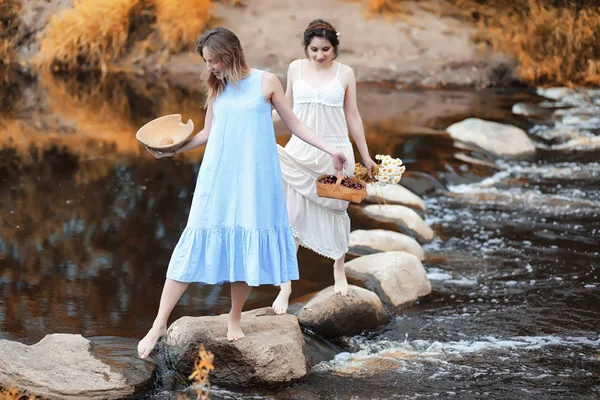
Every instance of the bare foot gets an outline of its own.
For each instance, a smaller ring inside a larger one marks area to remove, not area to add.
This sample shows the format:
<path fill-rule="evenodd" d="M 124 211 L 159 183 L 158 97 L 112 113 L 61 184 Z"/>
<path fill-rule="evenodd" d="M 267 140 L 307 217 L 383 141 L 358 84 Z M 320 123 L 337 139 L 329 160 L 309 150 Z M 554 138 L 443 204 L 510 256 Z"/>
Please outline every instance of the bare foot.
<path fill-rule="evenodd" d="M 241 314 L 237 316 L 233 316 L 230 312 L 228 318 L 228 325 L 227 338 L 229 342 L 236 341 L 246 337 L 241 328 Z"/>
<path fill-rule="evenodd" d="M 154 348 L 159 338 L 163 336 L 166 332 L 166 326 L 162 326 L 160 327 L 152 327 L 143 339 L 139 342 L 138 347 L 138 353 L 139 357 L 143 359 L 147 358 Z"/>
<path fill-rule="evenodd" d="M 345 267 L 343 263 L 337 264 L 334 267 L 334 290 L 335 294 L 338 294 L 344 296 L 348 295 L 348 283 L 346 277 L 345 271 Z"/>
<path fill-rule="evenodd" d="M 289 298 L 291 294 L 291 290 L 287 288 L 282 287 L 277 297 L 273 303 L 272 307 L 275 313 L 279 315 L 286 313 L 288 308 Z"/>

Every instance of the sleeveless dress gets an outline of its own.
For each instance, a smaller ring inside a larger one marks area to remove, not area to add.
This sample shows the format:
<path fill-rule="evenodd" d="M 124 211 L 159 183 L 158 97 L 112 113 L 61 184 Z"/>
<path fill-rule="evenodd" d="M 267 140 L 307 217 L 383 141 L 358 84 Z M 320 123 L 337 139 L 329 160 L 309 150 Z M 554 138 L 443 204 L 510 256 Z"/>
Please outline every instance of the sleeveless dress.
<path fill-rule="evenodd" d="M 294 235 L 302 246 L 306 247 L 321 255 L 335 260 L 343 256 L 348 250 L 350 227 L 350 220 L 347 212 L 348 202 L 342 200 L 323 198 L 316 195 L 316 178 L 322 174 L 334 174 L 332 159 L 330 155 L 293 136 L 285 147 L 278 146 L 279 155 L 284 182 L 289 218 Z M 353 177 L 355 164 L 353 148 L 349 138 L 344 109 L 345 90 L 339 80 L 339 71 L 342 64 L 338 64 L 335 78 L 327 84 L 315 89 L 302 79 L 302 60 L 299 60 L 299 79 L 293 84 L 293 110 L 296 116 L 322 138 L 344 153 L 348 161 L 348 167 L 343 173 Z"/>
<path fill-rule="evenodd" d="M 214 100 L 212 126 L 199 172 L 187 224 L 173 252 L 167 271 L 167 277 L 176 281 L 215 284 L 226 282 L 245 282 L 251 286 L 266 284 L 278 285 L 289 280 L 297 280 L 299 275 L 293 234 L 289 223 L 273 125 L 271 115 L 271 104 L 264 99 L 262 88 L 263 71 L 253 69 L 248 77 L 233 85 L 227 84 L 224 92 Z"/>

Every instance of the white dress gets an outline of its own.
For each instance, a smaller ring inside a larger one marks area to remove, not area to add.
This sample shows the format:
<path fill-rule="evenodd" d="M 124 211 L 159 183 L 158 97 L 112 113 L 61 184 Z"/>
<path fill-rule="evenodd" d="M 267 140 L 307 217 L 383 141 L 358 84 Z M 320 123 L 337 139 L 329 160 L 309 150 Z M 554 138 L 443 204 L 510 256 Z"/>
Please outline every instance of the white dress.
<path fill-rule="evenodd" d="M 287 200 L 288 214 L 293 233 L 302 246 L 310 249 L 321 255 L 335 260 L 343 256 L 348 250 L 350 227 L 350 220 L 347 213 L 348 201 L 324 198 L 316 196 L 316 178 L 322 174 L 334 174 L 332 156 L 293 136 L 285 147 L 278 146 L 279 155 Z M 338 78 L 341 64 L 338 64 L 335 78 L 327 84 L 315 89 L 302 79 L 302 61 L 299 61 L 299 79 L 293 84 L 293 110 L 296 116 L 322 138 L 344 153 L 348 162 L 348 167 L 343 173 L 353 177 L 355 162 L 352 145 L 349 139 L 344 109 L 345 90 Z"/>

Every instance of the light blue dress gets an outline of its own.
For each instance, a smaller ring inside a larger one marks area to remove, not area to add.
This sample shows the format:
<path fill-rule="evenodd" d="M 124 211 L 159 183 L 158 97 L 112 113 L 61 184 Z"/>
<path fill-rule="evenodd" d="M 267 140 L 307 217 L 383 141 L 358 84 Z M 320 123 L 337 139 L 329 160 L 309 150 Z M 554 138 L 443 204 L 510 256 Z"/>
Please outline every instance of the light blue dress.
<path fill-rule="evenodd" d="M 249 76 L 234 85 L 227 84 L 223 93 L 216 98 L 213 104 L 214 115 L 211 129 L 198 177 L 187 224 L 172 254 L 166 277 L 177 281 L 216 284 L 227 282 L 245 282 L 251 286 L 266 284 L 278 285 L 289 280 L 297 280 L 299 276 L 294 239 L 288 218 L 280 166 L 271 114 L 271 104 L 265 100 L 262 90 L 263 71 L 253 69 Z"/>

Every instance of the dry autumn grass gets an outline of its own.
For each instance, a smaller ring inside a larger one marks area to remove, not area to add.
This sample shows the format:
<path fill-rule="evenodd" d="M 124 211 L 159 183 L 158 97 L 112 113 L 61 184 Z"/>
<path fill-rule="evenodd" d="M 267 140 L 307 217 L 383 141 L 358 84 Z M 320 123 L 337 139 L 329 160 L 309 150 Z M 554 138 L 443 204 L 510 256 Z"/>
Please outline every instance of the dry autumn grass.
<path fill-rule="evenodd" d="M 21 6 L 19 2 L 15 0 L 0 0 L 0 64 L 10 64 L 14 59 L 14 53 L 13 49 L 15 45 L 15 37 L 19 24 L 18 14 Z"/>
<path fill-rule="evenodd" d="M 68 70 L 81 68 L 107 70 L 109 63 L 121 55 L 124 51 L 130 29 L 130 17 L 133 11 L 141 12 L 140 2 L 136 0 L 105 0 L 101 1 L 87 0 L 81 0 L 74 3 L 73 8 L 67 10 L 60 14 L 53 16 L 45 30 L 45 35 L 41 42 L 40 61 L 41 65 L 50 67 L 55 70 Z"/>
<path fill-rule="evenodd" d="M 456 9 L 439 11 L 441 15 L 448 15 L 465 19 L 479 28 L 474 40 L 487 44 L 497 51 L 505 52 L 518 61 L 518 74 L 525 81 L 534 85 L 564 85 L 568 86 L 587 85 L 600 86 L 600 6 L 596 0 L 581 0 L 576 2 L 567 0 L 448 0 Z M 405 16 L 412 14 L 411 7 L 417 6 L 430 10 L 434 9 L 431 2 L 404 0 L 363 0 L 372 14 Z"/>
<path fill-rule="evenodd" d="M 212 7 L 211 0 L 154 0 L 156 5 L 156 22 L 160 32 L 163 41 L 172 52 L 178 52 L 194 44 L 197 38 L 209 24 L 213 18 L 211 11 Z"/>
<path fill-rule="evenodd" d="M 35 400 L 35 396 L 32 395 L 28 396 L 23 393 L 18 389 L 16 388 L 11 388 L 9 389 L 1 389 L 0 392 L 0 400 Z"/>
<path fill-rule="evenodd" d="M 538 85 L 600 85 L 600 7 L 597 2 L 586 0 L 576 2 L 568 1 L 512 0 L 489 0 L 482 3 L 474 0 L 453 0 L 463 14 L 479 25 L 479 39 L 488 43 L 496 50 L 508 53 L 518 61 L 518 73 L 523 80 Z"/>
<path fill-rule="evenodd" d="M 80 0 L 75 2 L 73 7 L 58 15 L 52 17 L 45 31 L 45 36 L 42 40 L 38 62 L 41 66 L 50 68 L 55 71 L 65 71 L 79 69 L 100 70 L 105 73 L 111 68 L 113 63 L 129 49 L 134 34 L 142 31 L 146 32 L 145 38 L 134 37 L 145 43 L 142 50 L 177 52 L 193 44 L 195 40 L 206 28 L 212 19 L 212 4 L 210 0 Z M 151 33 L 153 26 L 139 26 L 148 23 L 158 28 L 160 43 L 150 43 L 154 37 Z"/>
<path fill-rule="evenodd" d="M 192 386 L 196 394 L 196 400 L 206 400 L 210 398 L 210 384 L 209 377 L 210 371 L 214 370 L 213 359 L 214 361 L 214 355 L 205 349 L 204 345 L 201 345 L 199 349 L 193 372 L 188 378 L 193 382 Z M 189 397 L 181 395 L 177 395 L 177 400 L 185 400 Z"/>

